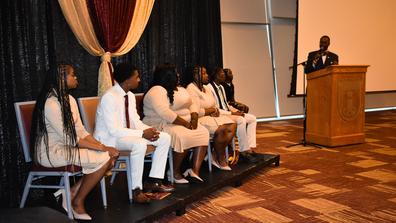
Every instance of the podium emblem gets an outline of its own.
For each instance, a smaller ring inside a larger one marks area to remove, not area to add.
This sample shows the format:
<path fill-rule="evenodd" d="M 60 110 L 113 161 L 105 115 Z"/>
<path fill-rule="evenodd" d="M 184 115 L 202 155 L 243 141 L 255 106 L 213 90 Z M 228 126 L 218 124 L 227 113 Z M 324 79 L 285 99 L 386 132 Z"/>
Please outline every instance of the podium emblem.
<path fill-rule="evenodd" d="M 350 121 L 354 120 L 358 117 L 359 113 L 362 109 L 362 100 L 360 92 L 360 86 L 356 84 L 356 79 L 345 79 L 343 80 L 338 82 L 337 87 L 337 94 L 338 112 L 341 118 L 345 121 Z"/>

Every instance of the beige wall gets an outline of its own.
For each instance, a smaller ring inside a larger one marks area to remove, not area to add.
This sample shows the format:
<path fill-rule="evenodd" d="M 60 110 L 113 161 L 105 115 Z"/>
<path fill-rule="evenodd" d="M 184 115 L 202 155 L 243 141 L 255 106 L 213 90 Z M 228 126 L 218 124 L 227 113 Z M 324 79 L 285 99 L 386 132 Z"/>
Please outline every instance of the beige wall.
<path fill-rule="evenodd" d="M 245 1 L 239 0 L 220 0 L 221 14 L 221 22 L 242 23 L 258 23 L 263 24 L 268 23 L 266 13 L 266 7 L 265 0 L 249 0 Z"/>
<path fill-rule="evenodd" d="M 256 18 L 263 18 L 267 16 L 265 12 L 251 19 L 245 17 L 237 19 L 238 16 L 231 18 L 233 13 L 228 13 L 223 11 L 233 7 L 232 10 L 236 10 L 244 4 L 251 3 L 250 0 L 246 1 L 228 0 L 221 0 L 223 50 L 224 66 L 229 67 L 235 70 L 236 97 L 240 100 L 249 103 L 252 108 L 252 113 L 254 113 L 259 117 L 276 117 L 273 86 L 272 67 L 267 35 L 268 27 L 263 21 Z M 296 0 L 272 0 L 268 5 L 272 12 L 272 18 L 266 21 L 271 23 L 273 50 L 273 57 L 275 64 L 276 75 L 280 116 L 302 114 L 302 97 L 288 97 L 292 72 L 287 68 L 292 65 L 294 53 L 295 29 L 295 14 Z M 396 93 L 384 93 L 372 94 L 368 93 L 366 96 L 366 108 L 376 108 L 396 106 Z M 256 1 L 252 1 L 252 7 Z M 263 7 L 264 6 L 256 6 L 255 8 Z M 227 14 L 226 18 L 223 17 Z"/>
<path fill-rule="evenodd" d="M 299 61 L 304 61 L 309 51 L 311 51 L 319 49 L 319 38 L 323 35 L 328 35 L 332 38 L 329 50 L 335 52 L 339 55 L 339 64 L 344 65 L 370 65 L 366 74 L 366 91 L 383 91 L 396 90 L 396 73 L 394 68 L 395 61 L 396 43 L 395 39 L 396 33 L 396 0 L 390 0 L 373 1 L 369 0 L 332 0 L 330 5 L 328 0 L 304 0 L 299 2 L 299 20 L 298 55 Z M 302 69 L 299 76 L 302 77 Z"/>
<path fill-rule="evenodd" d="M 222 25 L 223 57 L 223 63 L 225 68 L 231 68 L 234 74 L 235 96 L 236 100 L 243 102 L 250 106 L 250 112 L 259 117 L 271 117 L 275 116 L 275 111 L 274 88 L 271 64 L 269 54 L 268 42 L 263 40 L 267 39 L 267 27 L 263 25 L 224 24 Z"/>

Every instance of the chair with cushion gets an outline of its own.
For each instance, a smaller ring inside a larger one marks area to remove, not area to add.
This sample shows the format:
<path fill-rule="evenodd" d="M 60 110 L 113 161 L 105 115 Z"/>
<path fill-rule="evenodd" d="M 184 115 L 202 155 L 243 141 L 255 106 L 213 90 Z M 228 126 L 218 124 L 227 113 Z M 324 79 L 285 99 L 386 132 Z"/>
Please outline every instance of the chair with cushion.
<path fill-rule="evenodd" d="M 70 183 L 70 177 L 82 174 L 80 166 L 72 165 L 65 166 L 53 168 L 50 168 L 42 166 L 33 162 L 30 170 L 28 176 L 24 189 L 20 205 L 20 209 L 24 207 L 30 188 L 53 189 L 64 189 L 66 194 L 66 202 L 67 210 L 71 210 Z M 28 101 L 26 102 L 18 102 L 14 103 L 16 114 L 17 121 L 22 145 L 25 162 L 30 162 L 32 161 L 30 153 L 30 134 L 31 124 L 33 112 L 35 105 L 35 101 Z M 45 177 L 52 177 L 55 176 L 61 177 L 59 185 L 48 185 L 36 184 L 38 179 Z M 101 185 L 103 204 L 106 209 L 107 203 L 105 189 L 105 184 L 104 178 L 100 181 Z M 73 215 L 71 211 L 68 211 L 68 217 L 73 220 Z"/>
<path fill-rule="evenodd" d="M 96 112 L 97 107 L 99 103 L 100 97 L 84 97 L 82 98 L 78 98 L 78 104 L 80 109 L 81 117 L 85 127 L 89 133 L 93 133 L 95 124 Z M 132 177 L 130 171 L 130 151 L 121 151 L 118 159 L 115 164 L 115 166 L 112 170 L 113 174 L 111 178 L 110 183 L 112 185 L 118 172 L 126 172 L 128 189 L 128 193 L 129 201 L 132 202 L 132 183 L 131 185 Z M 136 96 L 137 108 L 138 112 L 143 110 L 141 105 L 143 94 L 137 94 Z M 168 157 L 170 168 L 171 173 L 173 177 L 173 161 L 171 150 L 170 151 Z M 151 155 L 154 150 L 154 146 L 149 146 L 146 153 L 151 159 Z M 152 160 L 145 160 L 145 162 L 149 162 Z M 171 180 L 173 184 L 173 178 Z"/>

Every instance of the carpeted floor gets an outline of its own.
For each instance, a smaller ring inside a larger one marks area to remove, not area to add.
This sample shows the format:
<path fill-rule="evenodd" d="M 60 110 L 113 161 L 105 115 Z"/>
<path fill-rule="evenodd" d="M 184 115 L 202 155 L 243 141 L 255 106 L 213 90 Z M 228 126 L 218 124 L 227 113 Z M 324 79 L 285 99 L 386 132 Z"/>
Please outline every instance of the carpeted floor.
<path fill-rule="evenodd" d="M 282 154 L 280 167 L 269 167 L 250 177 L 239 188 L 227 187 L 189 206 L 186 214 L 180 217 L 170 214 L 160 219 L 159 222 L 269 222 L 273 223 L 284 222 L 396 222 L 396 111 L 366 113 L 366 143 L 358 145 L 320 149 L 313 147 L 296 146 L 289 148 L 284 147 L 299 142 L 302 138 L 302 120 L 283 121 L 262 123 L 258 124 L 258 152 Z"/>

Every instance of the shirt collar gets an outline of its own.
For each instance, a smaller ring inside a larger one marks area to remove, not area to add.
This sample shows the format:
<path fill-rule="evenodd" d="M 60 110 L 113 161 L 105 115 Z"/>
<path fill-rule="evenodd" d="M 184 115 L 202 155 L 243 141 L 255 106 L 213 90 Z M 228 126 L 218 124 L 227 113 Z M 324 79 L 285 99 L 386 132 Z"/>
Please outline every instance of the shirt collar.
<path fill-rule="evenodd" d="M 221 84 L 219 85 L 215 84 L 217 83 L 213 81 L 214 85 L 218 88 L 220 88 Z"/>
<path fill-rule="evenodd" d="M 126 93 L 121 86 L 117 83 L 115 83 L 115 85 L 113 87 L 117 94 L 122 95 L 120 96 L 124 96 L 127 95 L 127 91 Z"/>

